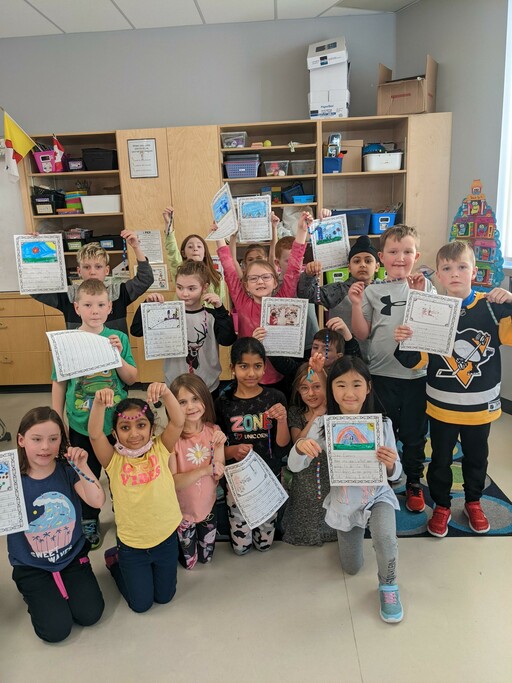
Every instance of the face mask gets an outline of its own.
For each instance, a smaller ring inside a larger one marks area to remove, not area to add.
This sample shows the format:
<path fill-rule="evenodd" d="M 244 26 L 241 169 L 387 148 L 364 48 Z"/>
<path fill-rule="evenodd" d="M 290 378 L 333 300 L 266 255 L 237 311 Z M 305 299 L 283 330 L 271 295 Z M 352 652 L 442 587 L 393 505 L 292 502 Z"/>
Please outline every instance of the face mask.
<path fill-rule="evenodd" d="M 116 442 L 114 446 L 115 449 L 119 454 L 128 458 L 136 458 L 148 452 L 152 448 L 153 444 L 153 439 L 151 438 L 145 445 L 138 449 L 130 449 L 122 445 L 116 438 Z"/>

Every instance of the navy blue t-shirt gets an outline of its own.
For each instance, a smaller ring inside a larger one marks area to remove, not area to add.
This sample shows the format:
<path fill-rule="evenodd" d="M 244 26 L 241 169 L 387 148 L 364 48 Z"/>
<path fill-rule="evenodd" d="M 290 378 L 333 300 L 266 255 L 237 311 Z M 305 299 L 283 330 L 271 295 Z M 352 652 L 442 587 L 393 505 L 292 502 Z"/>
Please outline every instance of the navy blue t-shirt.
<path fill-rule="evenodd" d="M 29 526 L 28 530 L 9 535 L 7 541 L 10 565 L 21 565 L 34 567 L 53 572 L 62 570 L 76 557 L 83 547 L 85 540 L 81 526 L 81 504 L 80 499 L 73 486 L 78 480 L 78 476 L 70 466 L 58 461 L 54 471 L 50 476 L 40 480 L 34 479 L 27 475 L 22 475 L 22 483 Z"/>

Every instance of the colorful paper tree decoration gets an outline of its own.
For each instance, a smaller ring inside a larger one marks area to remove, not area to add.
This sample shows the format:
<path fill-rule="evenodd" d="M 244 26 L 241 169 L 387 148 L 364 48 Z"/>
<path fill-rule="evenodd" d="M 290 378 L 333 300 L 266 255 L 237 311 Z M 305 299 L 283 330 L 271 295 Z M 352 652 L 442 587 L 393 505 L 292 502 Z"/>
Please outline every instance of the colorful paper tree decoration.
<path fill-rule="evenodd" d="M 487 202 L 482 190 L 481 180 L 474 180 L 471 186 L 471 191 L 463 201 L 453 221 L 450 234 L 450 241 L 457 240 L 462 240 L 471 244 L 475 253 L 477 269 L 476 276 L 472 284 L 475 290 L 484 292 L 500 285 L 504 277 L 501 245 L 494 212 Z"/>

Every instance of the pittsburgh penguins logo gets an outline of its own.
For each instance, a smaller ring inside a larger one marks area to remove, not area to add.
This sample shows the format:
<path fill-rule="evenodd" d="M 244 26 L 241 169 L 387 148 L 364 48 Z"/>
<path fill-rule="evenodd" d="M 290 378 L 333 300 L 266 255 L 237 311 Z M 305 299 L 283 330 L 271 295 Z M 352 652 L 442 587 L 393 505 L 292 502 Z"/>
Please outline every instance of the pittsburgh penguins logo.
<path fill-rule="evenodd" d="M 380 300 L 384 307 L 381 310 L 381 315 L 391 316 L 393 306 L 405 306 L 407 301 L 403 300 L 394 302 L 391 301 L 391 296 L 387 295 L 380 298 Z"/>
<path fill-rule="evenodd" d="M 442 356 L 449 369 L 441 369 L 437 371 L 436 377 L 456 378 L 466 389 L 472 381 L 474 377 L 481 377 L 480 365 L 488 361 L 495 354 L 495 349 L 489 346 L 491 339 L 491 334 L 484 332 L 475 330 L 470 328 L 458 334 L 451 357 Z"/>

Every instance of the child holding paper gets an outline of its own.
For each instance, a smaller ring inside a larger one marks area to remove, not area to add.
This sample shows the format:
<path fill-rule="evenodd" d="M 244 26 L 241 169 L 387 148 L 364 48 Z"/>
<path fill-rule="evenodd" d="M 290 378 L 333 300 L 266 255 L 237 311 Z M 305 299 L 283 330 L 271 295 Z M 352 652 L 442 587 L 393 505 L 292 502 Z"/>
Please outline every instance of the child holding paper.
<path fill-rule="evenodd" d="M 225 450 L 227 464 L 243 460 L 252 449 L 264 460 L 277 477 L 280 473 L 283 459 L 287 455 L 290 438 L 287 422 L 286 399 L 282 393 L 274 388 L 260 385 L 265 372 L 265 349 L 259 341 L 249 336 L 237 340 L 231 348 L 231 367 L 234 383 L 214 402 L 218 425 L 229 440 Z M 231 492 L 228 487 L 227 498 L 231 544 L 236 555 L 244 555 L 250 551 L 253 546 L 261 552 L 269 550 L 274 539 L 277 514 L 255 529 L 250 529 L 235 503 Z"/>
<path fill-rule="evenodd" d="M 419 513 L 425 509 L 425 502 L 420 482 L 423 472 L 427 426 L 426 410 L 426 371 L 422 369 L 411 369 L 403 367 L 394 357 L 395 343 L 393 337 L 394 329 L 403 322 L 404 308 L 410 288 L 422 291 L 435 291 L 431 283 L 420 273 L 412 274 L 412 270 L 419 257 L 419 236 L 415 228 L 404 225 L 396 225 L 387 229 L 381 236 L 379 258 L 386 270 L 387 278 L 384 282 L 368 286 L 362 280 L 353 284 L 348 292 L 352 306 L 352 331 L 358 340 L 369 340 L 369 352 L 368 363 L 372 376 L 373 386 L 393 424 L 395 435 L 403 444 L 402 459 L 406 480 L 406 507 L 410 512 Z"/>
<path fill-rule="evenodd" d="M 133 250 L 137 260 L 137 273 L 134 278 L 120 284 L 112 283 L 107 287 L 111 304 L 111 310 L 107 319 L 109 329 L 122 331 L 127 334 L 127 325 L 126 321 L 127 307 L 145 292 L 154 282 L 153 271 L 141 248 L 135 231 L 129 230 L 122 230 L 121 235 Z M 89 243 L 77 252 L 77 272 L 84 282 L 90 279 L 95 279 L 103 282 L 110 272 L 108 252 L 97 243 Z M 57 309 L 63 313 L 67 329 L 74 329 L 80 326 L 80 318 L 77 313 L 74 305 L 77 298 L 78 285 L 74 284 L 68 287 L 67 293 L 43 294 L 32 295 L 34 299 Z"/>
<path fill-rule="evenodd" d="M 341 568 L 348 574 L 356 574 L 363 566 L 363 538 L 368 522 L 377 559 L 381 618 L 388 623 L 399 623 L 404 615 L 396 582 L 398 553 L 395 513 L 399 506 L 396 496 L 387 481 L 381 486 L 331 486 L 322 506 L 326 509 L 325 522 L 337 531 Z M 383 411 L 374 394 L 372 382 L 368 368 L 359 357 L 345 356 L 334 364 L 327 378 L 327 414 L 332 415 L 361 415 Z M 294 472 L 300 472 L 310 466 L 327 449 L 323 417 L 317 417 L 307 435 L 298 439 L 289 454 L 288 467 Z M 385 465 L 388 481 L 398 481 L 402 468 L 398 457 L 391 421 L 383 418 L 383 445 L 377 449 L 377 459 Z"/>
<path fill-rule="evenodd" d="M 255 260 L 248 265 L 241 282 L 238 276 L 229 247 L 221 240 L 217 240 L 217 251 L 224 269 L 224 276 L 234 305 L 238 314 L 238 332 L 240 337 L 252 336 L 255 329 L 260 327 L 261 313 L 261 301 L 263 297 L 273 296 L 282 297 L 296 297 L 296 290 L 306 246 L 307 226 L 313 219 L 310 213 L 303 212 L 300 219 L 296 237 L 291 252 L 287 270 L 279 291 L 275 293 L 278 283 L 278 277 L 273 265 L 267 261 L 261 260 Z M 261 383 L 267 385 L 277 384 L 283 376 L 275 370 L 268 359 L 265 372 L 261 379 Z"/>
<path fill-rule="evenodd" d="M 188 353 L 186 357 L 165 359 L 164 366 L 165 378 L 168 385 L 177 377 L 184 373 L 195 373 L 205 382 L 210 392 L 217 397 L 221 368 L 218 345 L 230 346 L 236 339 L 232 318 L 217 294 L 209 291 L 210 286 L 209 273 L 203 262 L 188 259 L 178 267 L 176 273 L 176 294 L 178 299 L 184 301 L 186 314 Z M 139 337 L 143 335 L 142 316 L 140 306 L 134 317 L 130 330 L 131 334 Z M 163 297 L 159 294 L 158 301 L 163 302 Z M 203 304 L 209 304 L 208 308 Z"/>
<path fill-rule="evenodd" d="M 452 458 L 456 442 L 460 437 L 463 454 L 462 465 L 465 498 L 464 513 L 468 518 L 470 527 L 475 533 L 484 534 L 489 531 L 490 525 L 480 503 L 485 484 L 489 449 L 488 444 L 491 423 L 501 416 L 500 391 L 501 368 L 499 348 L 501 344 L 512 345 L 512 293 L 498 287 L 485 294 L 473 290 L 471 284 L 476 274 L 475 256 L 471 247 L 463 241 L 454 241 L 439 249 L 436 260 L 437 270 L 436 275 L 448 296 L 463 299 L 452 356 L 448 357 L 420 352 L 396 349 L 395 356 L 405 367 L 414 369 L 427 367 L 427 405 L 426 412 L 429 417 L 432 458 L 427 474 L 429 489 L 436 506 L 426 528 L 430 534 L 440 538 L 446 536 L 451 515 Z M 401 324 L 395 328 L 395 341 L 399 342 L 414 336 L 410 327 Z"/>
<path fill-rule="evenodd" d="M 12 577 L 27 606 L 35 633 L 45 642 L 60 642 L 69 636 L 74 622 L 87 627 L 95 624 L 103 613 L 104 601 L 88 557 L 89 546 L 79 523 L 82 502 L 99 509 L 105 501 L 105 494 L 97 479 L 87 465 L 87 453 L 79 447 L 68 447 L 64 425 L 57 412 L 46 406 L 31 409 L 21 420 L 17 435 L 19 465 L 29 527 L 27 530 L 9 535 L 7 541 L 9 560 L 13 568 Z M 81 476 L 75 471 L 78 466 Z"/>
<path fill-rule="evenodd" d="M 88 465 L 97 478 L 101 474 L 101 466 L 94 453 L 88 434 L 89 415 L 96 391 L 107 387 L 113 389 L 115 405 L 127 396 L 126 385 L 132 385 L 137 379 L 137 372 L 131 351 L 127 335 L 120 331 L 114 331 L 104 326 L 112 307 L 108 290 L 100 279 L 90 278 L 82 283 L 77 291 L 74 305 L 77 315 L 82 321 L 79 330 L 108 338 L 113 346 L 120 351 L 122 367 L 66 381 L 57 381 L 54 368 L 52 375 L 52 406 L 63 420 L 66 412 L 69 426 L 69 437 L 71 445 L 83 448 L 88 454 Z M 85 534 L 94 549 L 100 546 L 99 511 L 85 502 L 82 506 L 82 523 Z M 105 420 L 104 429 L 105 434 L 111 434 L 111 408 Z"/>

